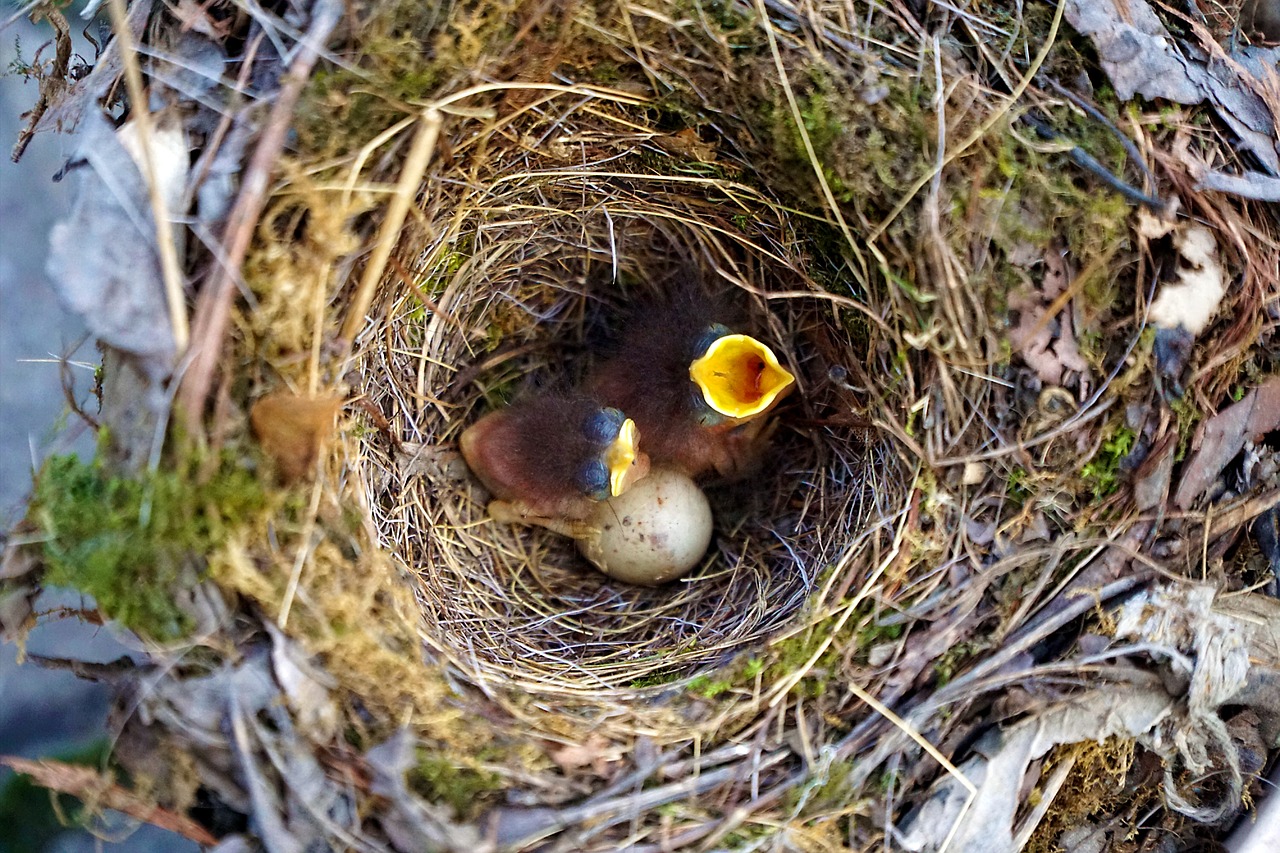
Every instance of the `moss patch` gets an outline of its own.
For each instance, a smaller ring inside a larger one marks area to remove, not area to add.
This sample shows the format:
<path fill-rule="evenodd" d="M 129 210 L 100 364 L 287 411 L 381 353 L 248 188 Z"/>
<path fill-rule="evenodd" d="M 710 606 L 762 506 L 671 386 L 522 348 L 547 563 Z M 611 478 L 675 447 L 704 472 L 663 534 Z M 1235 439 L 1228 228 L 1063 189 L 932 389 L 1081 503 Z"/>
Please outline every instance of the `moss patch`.
<path fill-rule="evenodd" d="M 229 458 L 220 459 L 212 475 L 198 481 L 199 460 L 193 460 L 184 470 L 161 470 L 143 480 L 112 476 L 99 458 L 88 463 L 72 455 L 49 458 L 37 478 L 30 516 L 44 534 L 43 549 L 47 583 L 77 589 L 91 595 L 105 614 L 139 634 L 163 639 L 179 636 L 190 628 L 190 619 L 175 602 L 174 590 L 194 584 L 202 567 L 196 562 L 229 537 L 229 532 L 266 506 L 266 492 L 255 475 Z"/>
<path fill-rule="evenodd" d="M 458 764 L 438 754 L 424 753 L 415 769 L 410 771 L 408 779 L 411 787 L 429 800 L 446 803 L 462 818 L 472 818 L 484 803 L 485 795 L 502 789 L 503 783 L 497 774 Z"/>

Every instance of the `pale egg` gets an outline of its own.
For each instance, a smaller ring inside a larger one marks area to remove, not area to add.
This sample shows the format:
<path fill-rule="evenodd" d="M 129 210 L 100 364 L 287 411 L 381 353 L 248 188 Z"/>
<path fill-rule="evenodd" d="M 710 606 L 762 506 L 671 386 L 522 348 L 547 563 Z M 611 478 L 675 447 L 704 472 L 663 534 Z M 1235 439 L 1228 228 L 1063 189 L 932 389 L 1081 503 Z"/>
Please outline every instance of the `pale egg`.
<path fill-rule="evenodd" d="M 679 578 L 693 568 L 706 552 L 712 533 L 712 513 L 706 497 L 694 481 L 681 472 L 655 467 L 650 473 L 620 496 L 600 503 L 590 520 L 591 534 L 577 541 L 580 552 L 604 573 L 618 580 L 638 585 L 653 586 Z"/>

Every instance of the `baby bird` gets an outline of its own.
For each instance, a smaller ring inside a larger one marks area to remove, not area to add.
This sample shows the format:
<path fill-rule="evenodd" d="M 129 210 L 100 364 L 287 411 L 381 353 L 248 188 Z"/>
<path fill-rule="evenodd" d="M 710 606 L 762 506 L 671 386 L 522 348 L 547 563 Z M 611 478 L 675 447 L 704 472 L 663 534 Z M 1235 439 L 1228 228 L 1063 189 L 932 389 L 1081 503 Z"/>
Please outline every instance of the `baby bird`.
<path fill-rule="evenodd" d="M 496 498 L 489 506 L 490 515 L 501 521 L 536 524 L 559 530 L 589 517 L 596 502 L 620 495 L 649 471 L 649 457 L 638 448 L 639 436 L 635 423 L 616 408 L 602 406 L 597 399 L 578 393 L 550 393 L 519 400 L 508 407 L 489 413 L 462 432 L 459 449 L 471 470 Z"/>
<path fill-rule="evenodd" d="M 616 353 L 597 368 L 588 381 L 588 389 L 601 400 L 630 414 L 645 439 L 645 449 L 654 462 L 677 468 L 693 478 L 714 471 L 727 478 L 741 477 L 752 469 L 767 437 L 765 416 L 793 386 L 794 376 L 781 366 L 771 348 L 753 337 L 732 331 L 724 322 L 732 322 L 731 313 L 723 304 L 687 284 L 666 299 L 642 305 L 624 327 L 616 343 Z"/>

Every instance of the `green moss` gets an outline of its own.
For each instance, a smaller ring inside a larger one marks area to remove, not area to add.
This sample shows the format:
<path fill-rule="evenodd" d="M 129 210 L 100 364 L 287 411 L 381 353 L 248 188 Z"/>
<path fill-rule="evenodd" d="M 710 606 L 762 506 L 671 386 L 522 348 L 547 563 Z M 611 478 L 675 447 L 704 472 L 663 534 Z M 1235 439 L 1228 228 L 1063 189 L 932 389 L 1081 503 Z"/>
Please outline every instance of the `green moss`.
<path fill-rule="evenodd" d="M 1091 460 L 1082 467 L 1081 476 L 1090 489 L 1094 500 L 1099 501 L 1113 494 L 1119 486 L 1121 479 L 1121 462 L 1133 449 L 1136 439 L 1134 431 L 1124 426 L 1119 426 L 1110 436 L 1104 439 L 1100 447 Z"/>
<path fill-rule="evenodd" d="M 408 774 L 408 782 L 412 790 L 432 801 L 448 804 L 460 818 L 466 819 L 475 815 L 483 805 L 488 795 L 503 788 L 502 780 L 497 774 L 458 764 L 441 754 L 423 752 L 417 766 Z"/>
<path fill-rule="evenodd" d="M 517 22 L 510 2 L 424 4 L 408 0 L 367 5 L 367 16 L 355 25 L 359 33 L 360 56 L 346 64 L 319 69 L 312 77 L 300 103 L 296 125 L 302 149 L 339 156 L 353 152 L 405 117 L 405 105 L 426 103 L 454 80 L 462 81 L 473 74 L 480 76 L 498 59 L 485 53 L 492 45 L 509 43 Z"/>
<path fill-rule="evenodd" d="M 1006 478 L 1006 491 L 1009 498 L 1019 503 L 1025 502 L 1030 496 L 1029 480 L 1030 476 L 1026 469 L 1018 466 L 1010 470 Z"/>
<path fill-rule="evenodd" d="M 831 79 L 825 69 L 809 68 L 806 80 L 795 74 L 796 99 L 799 116 L 825 181 L 838 202 L 852 206 L 866 220 L 875 221 L 887 214 L 904 189 L 931 164 L 924 160 L 930 134 L 923 118 L 931 113 L 926 101 L 932 96 L 907 76 L 885 75 L 878 82 L 886 95 L 869 104 L 865 98 L 849 98 L 846 82 Z M 808 198 L 811 207 L 823 204 L 811 179 L 813 164 L 790 107 L 780 98 L 766 102 L 762 108 L 776 153 L 785 167 L 779 177 L 794 176 L 804 183 L 796 189 L 800 199 Z"/>
<path fill-rule="evenodd" d="M 629 683 L 629 687 L 633 689 L 642 689 L 652 687 L 656 687 L 668 684 L 678 681 L 683 675 L 677 671 L 667 671 L 665 672 L 659 672 L 635 679 Z"/>
<path fill-rule="evenodd" d="M 699 675 L 690 681 L 687 687 L 688 691 L 708 699 L 712 699 L 730 690 L 734 685 L 734 681 L 721 678 L 717 679 L 707 675 Z"/>
<path fill-rule="evenodd" d="M 161 471 L 143 480 L 112 476 L 99 459 L 87 463 L 74 456 L 56 456 L 48 460 L 37 477 L 30 516 L 42 532 L 46 583 L 78 589 L 92 596 L 103 613 L 142 635 L 165 639 L 182 635 L 191 625 L 174 601 L 174 591 L 197 577 L 202 557 L 227 538 L 229 531 L 266 507 L 266 493 L 257 476 L 226 457 L 202 483 L 197 480 L 200 463 L 193 458 L 185 471 Z"/>
<path fill-rule="evenodd" d="M 1186 455 L 1198 424 L 1203 416 L 1199 408 L 1183 397 L 1174 399 L 1168 401 L 1169 408 L 1177 418 L 1179 440 L 1178 449 L 1176 453 L 1176 461 L 1182 461 Z"/>

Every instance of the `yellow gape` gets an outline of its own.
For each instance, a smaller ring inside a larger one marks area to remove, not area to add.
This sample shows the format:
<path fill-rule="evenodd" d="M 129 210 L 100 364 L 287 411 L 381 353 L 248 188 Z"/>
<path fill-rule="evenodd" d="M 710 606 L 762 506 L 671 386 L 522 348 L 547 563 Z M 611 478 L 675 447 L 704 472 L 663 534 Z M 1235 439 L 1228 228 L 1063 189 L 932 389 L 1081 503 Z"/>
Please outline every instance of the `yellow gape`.
<path fill-rule="evenodd" d="M 770 348 L 752 337 L 744 334 L 730 334 L 722 337 L 713 342 L 702 357 L 690 365 L 690 377 L 701 389 L 705 402 L 715 411 L 734 419 L 749 419 L 767 411 L 794 382 L 794 376 L 781 366 Z"/>
<path fill-rule="evenodd" d="M 623 494 L 643 472 L 634 465 L 637 455 L 638 431 L 634 422 L 628 417 L 620 428 L 617 436 L 606 451 L 605 460 L 610 472 L 610 491 L 613 498 Z"/>

